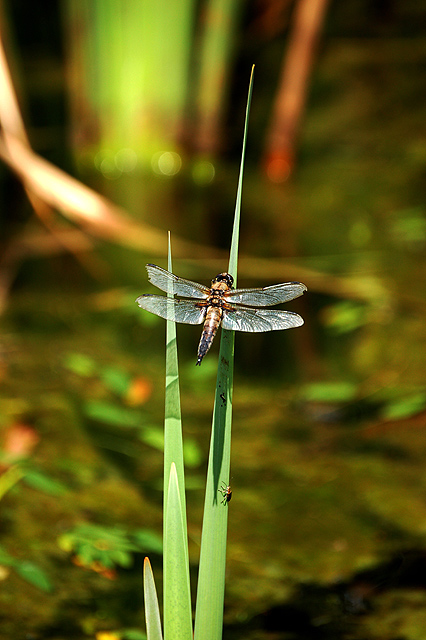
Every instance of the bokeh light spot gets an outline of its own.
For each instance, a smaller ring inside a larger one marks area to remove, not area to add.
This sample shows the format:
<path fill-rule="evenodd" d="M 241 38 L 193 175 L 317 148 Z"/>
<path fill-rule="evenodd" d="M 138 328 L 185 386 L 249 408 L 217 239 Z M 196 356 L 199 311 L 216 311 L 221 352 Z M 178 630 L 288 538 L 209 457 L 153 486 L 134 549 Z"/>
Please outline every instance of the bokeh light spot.
<path fill-rule="evenodd" d="M 177 174 L 180 170 L 182 166 L 182 161 L 181 157 L 178 153 L 169 151 L 155 153 L 151 162 L 153 171 L 159 175 L 169 176 L 173 176 Z"/>
<path fill-rule="evenodd" d="M 215 174 L 215 168 L 213 164 L 209 161 L 205 160 L 200 160 L 195 163 L 192 169 L 192 176 L 194 183 L 200 186 L 206 185 L 210 183 L 214 180 Z"/>
<path fill-rule="evenodd" d="M 133 149 L 129 148 L 123 148 L 116 153 L 114 158 L 116 167 L 120 171 L 124 173 L 128 173 L 133 171 L 137 167 L 138 158 L 136 153 Z"/>

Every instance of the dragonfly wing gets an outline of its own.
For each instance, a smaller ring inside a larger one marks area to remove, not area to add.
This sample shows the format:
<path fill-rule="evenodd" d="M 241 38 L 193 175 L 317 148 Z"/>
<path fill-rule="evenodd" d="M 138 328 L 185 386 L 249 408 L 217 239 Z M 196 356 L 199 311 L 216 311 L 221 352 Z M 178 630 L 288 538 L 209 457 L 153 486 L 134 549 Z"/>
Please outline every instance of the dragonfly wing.
<path fill-rule="evenodd" d="M 222 323 L 222 327 L 226 329 L 247 332 L 262 332 L 287 329 L 300 326 L 304 324 L 303 318 L 294 312 L 279 310 L 271 310 L 244 308 L 239 308 L 234 310 L 224 310 Z"/>
<path fill-rule="evenodd" d="M 187 300 L 178 300 L 156 295 L 144 294 L 136 299 L 137 304 L 142 308 L 156 315 L 168 320 L 174 321 L 178 323 L 194 324 L 201 324 L 204 319 L 206 311 L 206 306 L 198 307 L 195 302 Z"/>
<path fill-rule="evenodd" d="M 166 270 L 154 264 L 147 264 L 146 268 L 148 272 L 148 276 L 151 283 L 163 291 L 171 294 L 189 298 L 206 299 L 210 293 L 210 289 L 202 285 L 192 281 L 181 278 Z"/>
<path fill-rule="evenodd" d="M 240 289 L 233 290 L 226 293 L 226 299 L 229 300 L 230 304 L 237 303 L 253 306 L 270 306 L 282 303 L 291 300 L 300 296 L 308 289 L 304 284 L 297 282 L 289 282 L 274 285 L 262 288 Z"/>

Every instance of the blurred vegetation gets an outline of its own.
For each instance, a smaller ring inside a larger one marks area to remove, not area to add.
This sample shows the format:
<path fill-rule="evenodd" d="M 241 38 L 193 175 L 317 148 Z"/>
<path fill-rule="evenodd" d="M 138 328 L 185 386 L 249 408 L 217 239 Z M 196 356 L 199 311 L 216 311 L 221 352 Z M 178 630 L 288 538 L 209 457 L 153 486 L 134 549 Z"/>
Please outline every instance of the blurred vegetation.
<path fill-rule="evenodd" d="M 291 307 L 303 315 L 306 325 L 298 331 L 236 336 L 234 428 L 229 526 L 225 638 L 351 638 L 423 640 L 426 597 L 425 418 L 426 414 L 425 343 L 425 88 L 422 80 L 426 58 L 425 1 L 346 2 L 329 4 L 310 74 L 290 175 L 284 182 L 271 182 L 265 167 L 267 137 L 291 34 L 296 2 L 230 3 L 226 22 L 213 20 L 216 3 L 180 3 L 179 21 L 159 3 L 77 2 L 50 3 L 43 9 L 18 0 L 1 4 L 0 31 L 30 148 L 17 127 L 8 139 L 2 110 L 1 131 L 0 285 L 2 309 L 0 348 L 1 523 L 0 577 L 2 584 L 0 626 L 3 638 L 101 638 L 101 632 L 130 637 L 142 634 L 141 558 L 148 550 L 161 585 L 160 561 L 164 324 L 139 310 L 133 300 L 148 288 L 143 264 L 158 261 L 165 267 L 166 231 L 171 228 L 176 273 L 205 283 L 225 267 L 235 197 L 247 85 L 251 64 L 257 63 L 243 198 L 239 284 L 250 286 L 289 280 L 303 280 L 310 292 Z M 194 368 L 198 329 L 181 325 L 178 330 L 186 452 L 188 521 L 191 568 L 197 570 L 202 502 L 217 355 L 214 347 L 200 368 Z M 146 109 L 164 124 L 146 127 Z M 173 112 L 170 119 L 152 98 L 157 95 Z M 82 182 L 69 184 L 58 168 Z M 14 135 L 25 145 L 11 153 Z M 29 202 L 22 183 L 39 199 Z M 210 79 L 215 91 L 206 99 Z"/>

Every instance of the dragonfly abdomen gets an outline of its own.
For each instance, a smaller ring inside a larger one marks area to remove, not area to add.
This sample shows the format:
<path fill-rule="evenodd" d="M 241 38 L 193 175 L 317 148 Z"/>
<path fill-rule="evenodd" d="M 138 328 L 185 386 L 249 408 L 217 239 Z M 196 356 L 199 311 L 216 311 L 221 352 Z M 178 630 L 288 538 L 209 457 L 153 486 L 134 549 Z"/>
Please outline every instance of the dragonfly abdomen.
<path fill-rule="evenodd" d="M 198 347 L 198 356 L 196 365 L 200 365 L 202 360 L 209 350 L 222 319 L 223 312 L 221 306 L 209 306 L 207 310 L 206 316 L 200 341 Z"/>

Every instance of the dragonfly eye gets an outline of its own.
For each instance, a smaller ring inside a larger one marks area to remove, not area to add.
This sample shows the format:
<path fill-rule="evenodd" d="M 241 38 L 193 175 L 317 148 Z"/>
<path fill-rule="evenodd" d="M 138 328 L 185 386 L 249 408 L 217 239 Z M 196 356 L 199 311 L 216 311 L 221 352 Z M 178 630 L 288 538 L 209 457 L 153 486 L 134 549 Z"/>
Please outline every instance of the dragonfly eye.
<path fill-rule="evenodd" d="M 212 284 L 218 282 L 224 282 L 228 285 L 229 289 L 233 287 L 234 280 L 232 276 L 228 273 L 224 272 L 217 275 L 212 282 Z"/>

